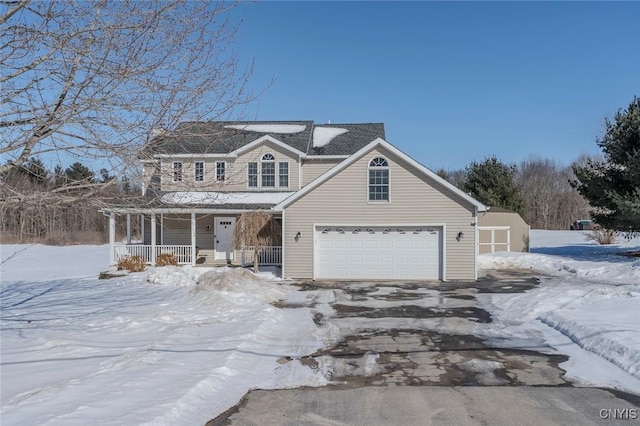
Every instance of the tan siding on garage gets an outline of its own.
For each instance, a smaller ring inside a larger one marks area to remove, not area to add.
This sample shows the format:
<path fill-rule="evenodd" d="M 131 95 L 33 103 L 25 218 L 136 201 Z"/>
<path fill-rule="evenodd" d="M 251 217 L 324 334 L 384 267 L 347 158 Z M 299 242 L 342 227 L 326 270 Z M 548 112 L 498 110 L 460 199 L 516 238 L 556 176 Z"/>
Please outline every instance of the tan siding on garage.
<path fill-rule="evenodd" d="M 303 162 L 302 169 L 302 186 L 305 186 L 311 182 L 345 159 L 326 160 L 324 159 L 320 160 L 308 159 Z"/>
<path fill-rule="evenodd" d="M 476 271 L 475 258 L 475 240 L 474 207 L 434 181 L 411 168 L 399 158 L 380 147 L 373 150 L 293 203 L 285 209 L 284 232 L 285 258 L 283 276 L 293 278 L 313 278 L 313 249 L 314 225 L 333 224 L 339 225 L 432 224 L 445 224 L 445 271 L 447 280 L 474 279 Z M 368 202 L 368 165 L 371 159 L 380 155 L 388 159 L 390 164 L 390 202 Z M 464 239 L 456 241 L 457 232 L 464 232 Z M 295 234 L 301 232 L 301 238 L 295 243 Z"/>

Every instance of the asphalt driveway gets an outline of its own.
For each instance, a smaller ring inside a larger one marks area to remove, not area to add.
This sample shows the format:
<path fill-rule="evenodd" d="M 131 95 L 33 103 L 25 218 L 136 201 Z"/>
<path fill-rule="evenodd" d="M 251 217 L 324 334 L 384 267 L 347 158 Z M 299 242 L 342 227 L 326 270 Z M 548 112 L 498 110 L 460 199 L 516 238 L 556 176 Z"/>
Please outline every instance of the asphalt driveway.
<path fill-rule="evenodd" d="M 574 388 L 558 365 L 566 360 L 566 356 L 546 354 L 531 350 L 490 347 L 471 333 L 477 324 L 492 322 L 491 314 L 477 306 L 476 294 L 524 292 L 536 286 L 539 280 L 525 272 L 496 271 L 478 282 L 455 283 L 426 282 L 308 282 L 299 284 L 301 290 L 318 293 L 326 289 L 334 294 L 331 311 L 317 309 L 315 320 L 318 325 L 335 327 L 343 338 L 334 344 L 300 360 L 304 364 L 324 374 L 333 384 L 327 387 L 269 391 L 252 391 L 236 406 L 211 421 L 211 425 L 319 424 L 323 425 L 424 424 L 640 424 L 640 397 L 598 388 Z M 314 309 L 317 303 L 311 298 L 306 305 Z"/>

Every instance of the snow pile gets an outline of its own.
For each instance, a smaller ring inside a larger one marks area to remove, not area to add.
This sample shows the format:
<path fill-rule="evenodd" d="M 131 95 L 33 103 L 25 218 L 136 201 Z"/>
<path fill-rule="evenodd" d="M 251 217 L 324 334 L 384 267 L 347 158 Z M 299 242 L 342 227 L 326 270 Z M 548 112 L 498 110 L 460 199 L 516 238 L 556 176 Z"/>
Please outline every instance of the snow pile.
<path fill-rule="evenodd" d="M 236 125 L 224 125 L 225 128 L 248 131 L 263 133 L 286 134 L 293 134 L 302 132 L 306 129 L 306 125 L 294 124 L 238 124 Z"/>
<path fill-rule="evenodd" d="M 348 129 L 333 127 L 315 127 L 313 134 L 313 147 L 322 147 L 328 144 L 336 137 L 349 131 Z"/>
<path fill-rule="evenodd" d="M 571 356 L 570 360 L 561 366 L 568 371 L 568 375 L 585 383 L 615 387 L 640 394 L 640 322 L 637 317 L 640 310 L 640 259 L 620 256 L 621 252 L 636 250 L 640 243 L 640 238 L 609 246 L 601 246 L 585 240 L 585 233 L 566 231 L 531 231 L 532 253 L 496 253 L 479 256 L 479 263 L 483 269 L 529 269 L 549 276 L 542 279 L 539 286 L 525 293 L 478 295 L 483 307 L 492 313 L 494 324 L 478 324 L 475 334 L 486 339 L 493 345 L 541 350 L 550 345 L 559 352 Z"/>
<path fill-rule="evenodd" d="M 151 268 L 147 275 L 147 281 L 152 284 L 164 286 L 173 286 L 182 287 L 193 286 L 200 276 L 208 270 L 204 268 L 194 268 L 190 266 L 185 266 L 181 267 L 168 265 L 169 266 Z"/>

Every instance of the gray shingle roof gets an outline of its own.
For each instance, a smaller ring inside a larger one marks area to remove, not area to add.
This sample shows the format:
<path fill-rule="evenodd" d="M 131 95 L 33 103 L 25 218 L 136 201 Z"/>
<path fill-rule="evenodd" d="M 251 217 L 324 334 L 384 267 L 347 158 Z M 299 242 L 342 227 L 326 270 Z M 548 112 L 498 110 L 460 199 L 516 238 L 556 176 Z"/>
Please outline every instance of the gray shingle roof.
<path fill-rule="evenodd" d="M 385 138 L 384 125 L 380 123 L 336 124 L 316 125 L 311 121 L 242 121 L 236 122 L 218 121 L 216 122 L 186 122 L 179 125 L 172 131 L 157 136 L 141 154 L 141 158 L 150 158 L 156 154 L 227 154 L 246 145 L 267 134 L 288 145 L 308 155 L 349 155 L 354 153 L 376 138 Z M 314 128 L 344 128 L 347 132 L 334 137 L 331 141 L 321 147 L 313 147 Z M 303 131 L 292 132 L 278 132 L 278 128 L 285 128 L 289 126 L 305 127 Z M 259 131 L 251 130 L 257 125 L 266 125 L 269 131 Z M 250 127 L 246 129 L 231 128 L 245 125 Z"/>

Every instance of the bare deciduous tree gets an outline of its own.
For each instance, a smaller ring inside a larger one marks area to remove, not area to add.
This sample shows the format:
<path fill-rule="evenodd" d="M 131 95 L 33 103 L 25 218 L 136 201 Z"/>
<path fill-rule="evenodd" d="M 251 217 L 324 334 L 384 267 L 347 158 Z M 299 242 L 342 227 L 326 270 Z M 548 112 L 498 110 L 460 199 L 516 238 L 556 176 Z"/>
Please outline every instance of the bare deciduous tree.
<path fill-rule="evenodd" d="M 153 137 L 155 129 L 175 127 L 179 122 L 226 118 L 253 97 L 247 90 L 247 83 L 252 71 L 251 64 L 243 67 L 232 47 L 237 27 L 230 19 L 229 12 L 236 4 L 225 2 L 194 2 L 185 0 L 139 1 L 132 0 L 54 1 L 0 0 L 0 50 L 2 101 L 0 112 L 0 153 L 4 161 L 0 166 L 0 202 L 20 205 L 58 204 L 97 201 L 94 195 L 120 180 L 120 173 L 134 162 L 139 151 Z M 53 156 L 99 160 L 116 179 L 99 181 L 74 182 L 73 189 L 64 184 L 39 191 L 15 185 L 1 177 L 35 157 Z"/>
<path fill-rule="evenodd" d="M 564 167 L 554 160 L 541 158 L 531 158 L 520 163 L 517 179 L 522 190 L 525 206 L 523 213 L 523 218 L 533 229 L 567 229 L 572 222 L 578 219 L 588 218 L 588 203 L 578 192 L 571 187 L 569 183 L 572 178 L 571 167 Z"/>
<path fill-rule="evenodd" d="M 234 231 L 234 243 L 237 249 L 246 246 L 253 247 L 254 271 L 258 272 L 260 252 L 267 246 L 274 246 L 281 245 L 282 231 L 280 224 L 276 221 L 271 213 L 259 211 L 243 212 L 238 219 Z"/>

